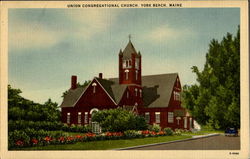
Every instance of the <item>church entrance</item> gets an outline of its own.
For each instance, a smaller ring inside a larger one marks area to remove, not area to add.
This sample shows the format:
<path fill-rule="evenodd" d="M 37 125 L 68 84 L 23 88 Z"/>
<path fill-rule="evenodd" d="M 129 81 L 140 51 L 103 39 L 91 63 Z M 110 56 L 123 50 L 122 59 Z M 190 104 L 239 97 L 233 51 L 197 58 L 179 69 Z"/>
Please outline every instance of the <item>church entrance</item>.
<path fill-rule="evenodd" d="M 93 108 L 93 110 L 92 108 L 90 112 L 91 116 L 91 119 L 88 121 L 91 121 L 91 124 L 92 132 L 96 134 L 102 133 L 101 132 L 101 128 L 98 122 L 94 122 L 92 121 L 91 120 L 95 113 L 99 111 L 98 110 L 97 108 Z"/>

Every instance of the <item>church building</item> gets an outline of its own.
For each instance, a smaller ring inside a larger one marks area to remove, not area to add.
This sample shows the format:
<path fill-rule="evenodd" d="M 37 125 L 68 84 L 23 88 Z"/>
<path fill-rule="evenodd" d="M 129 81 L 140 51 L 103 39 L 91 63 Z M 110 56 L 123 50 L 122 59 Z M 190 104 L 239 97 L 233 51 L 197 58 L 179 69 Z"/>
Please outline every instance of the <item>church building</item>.
<path fill-rule="evenodd" d="M 63 123 L 84 125 L 91 124 L 91 118 L 94 112 L 105 109 L 114 109 L 120 107 L 134 112 L 145 117 L 146 121 L 150 124 L 159 124 L 162 128 L 169 127 L 173 129 L 177 128 L 190 130 L 193 126 L 193 119 L 186 110 L 187 109 L 181 107 L 181 85 L 178 73 L 174 73 L 150 75 L 142 76 L 142 56 L 140 51 L 137 52 L 130 39 L 124 50 L 119 52 L 119 77 L 107 79 L 103 78 L 103 74 L 99 73 L 98 77 L 94 77 L 87 87 L 77 87 L 77 76 L 71 76 L 71 87 L 65 96 L 61 105 L 62 121 Z"/>

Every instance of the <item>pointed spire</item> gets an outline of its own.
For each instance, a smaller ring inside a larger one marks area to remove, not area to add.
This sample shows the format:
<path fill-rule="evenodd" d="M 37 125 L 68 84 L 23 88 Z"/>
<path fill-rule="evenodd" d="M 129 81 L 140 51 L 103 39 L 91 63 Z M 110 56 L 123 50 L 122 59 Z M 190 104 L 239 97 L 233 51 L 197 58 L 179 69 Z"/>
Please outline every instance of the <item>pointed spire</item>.
<path fill-rule="evenodd" d="M 129 40 L 130 43 L 131 41 L 131 39 L 132 37 L 130 33 L 128 36 Z"/>
<path fill-rule="evenodd" d="M 138 56 L 141 56 L 141 54 L 139 50 L 138 52 Z"/>
<path fill-rule="evenodd" d="M 122 55 L 123 54 L 121 49 L 120 48 L 119 55 Z"/>

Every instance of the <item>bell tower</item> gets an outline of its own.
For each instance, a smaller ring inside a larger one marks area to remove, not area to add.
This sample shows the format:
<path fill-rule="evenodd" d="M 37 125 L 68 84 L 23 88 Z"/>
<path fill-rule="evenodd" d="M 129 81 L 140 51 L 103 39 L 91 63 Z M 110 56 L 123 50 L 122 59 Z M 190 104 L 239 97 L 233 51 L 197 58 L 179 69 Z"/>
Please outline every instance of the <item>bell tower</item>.
<path fill-rule="evenodd" d="M 131 36 L 129 36 L 129 41 L 127 45 L 123 51 L 121 50 L 120 49 L 119 56 L 119 84 L 134 84 L 141 85 L 141 57 L 140 50 L 138 53 L 135 49 L 131 41 Z"/>

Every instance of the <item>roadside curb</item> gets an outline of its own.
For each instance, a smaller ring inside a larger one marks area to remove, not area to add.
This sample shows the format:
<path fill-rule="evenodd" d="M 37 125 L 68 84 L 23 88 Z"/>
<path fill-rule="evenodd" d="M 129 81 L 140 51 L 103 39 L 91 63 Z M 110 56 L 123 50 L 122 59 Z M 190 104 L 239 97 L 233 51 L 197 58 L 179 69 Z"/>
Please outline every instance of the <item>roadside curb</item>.
<path fill-rule="evenodd" d="M 158 145 L 167 144 L 178 142 L 188 141 L 191 140 L 195 140 L 197 139 L 210 137 L 214 136 L 218 136 L 221 134 L 217 133 L 212 133 L 214 134 L 202 135 L 196 136 L 192 136 L 192 138 L 185 139 L 181 140 L 177 140 L 173 141 L 165 142 L 150 144 L 135 146 L 122 148 L 114 149 L 112 150 L 128 150 L 132 149 L 137 148 L 145 147 Z"/>

